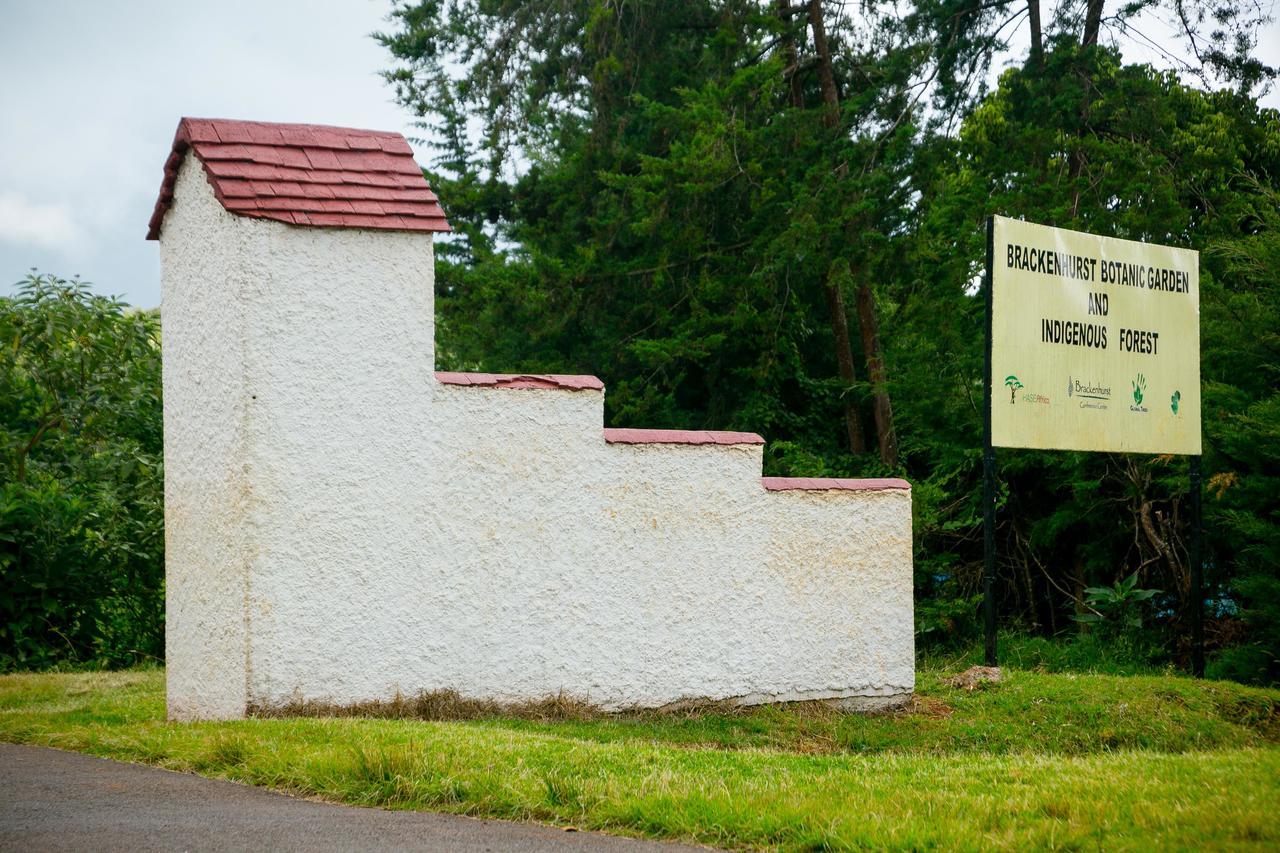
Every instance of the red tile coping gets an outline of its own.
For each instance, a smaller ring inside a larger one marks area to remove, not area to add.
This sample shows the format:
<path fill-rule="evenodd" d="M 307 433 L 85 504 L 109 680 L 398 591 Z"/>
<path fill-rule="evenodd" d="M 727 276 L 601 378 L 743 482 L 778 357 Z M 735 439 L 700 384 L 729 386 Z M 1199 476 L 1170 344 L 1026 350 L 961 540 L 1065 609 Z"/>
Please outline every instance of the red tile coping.
<path fill-rule="evenodd" d="M 440 232 L 451 231 L 436 195 L 431 191 L 404 137 L 398 133 L 314 125 L 254 122 L 183 117 L 178 126 L 148 230 L 147 240 L 158 239 L 163 219 L 172 201 L 177 171 L 188 150 L 194 151 L 216 196 L 226 209 L 236 215 L 274 220 L 296 225 Z"/>
<path fill-rule="evenodd" d="M 518 389 L 560 389 L 576 391 L 581 390 L 604 390 L 604 385 L 597 377 L 589 375 L 531 375 L 446 372 L 436 372 L 436 379 L 443 384 L 453 385 Z"/>
<path fill-rule="evenodd" d="M 911 488 L 909 482 L 902 479 L 887 478 L 871 479 L 762 477 L 762 483 L 765 489 L 771 491 L 812 490 L 843 490 L 856 491 L 907 490 Z"/>
<path fill-rule="evenodd" d="M 763 445 L 766 441 L 758 434 L 742 432 L 616 428 L 604 428 L 604 436 L 607 443 L 616 444 L 670 444 L 693 445 Z"/>

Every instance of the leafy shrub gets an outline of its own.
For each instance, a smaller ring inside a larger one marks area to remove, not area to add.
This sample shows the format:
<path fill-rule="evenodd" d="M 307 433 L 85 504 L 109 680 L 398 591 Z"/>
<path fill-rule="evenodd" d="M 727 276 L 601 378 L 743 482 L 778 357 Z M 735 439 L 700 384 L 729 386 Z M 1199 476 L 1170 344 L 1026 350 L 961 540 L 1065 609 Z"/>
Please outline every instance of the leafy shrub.
<path fill-rule="evenodd" d="M 128 311 L 120 301 L 92 294 L 84 282 L 34 274 L 18 285 L 16 296 L 0 298 L 0 525 L 0 670 L 42 668 L 63 664 L 125 665 L 161 657 L 163 646 L 163 493 L 159 331 L 154 315 Z"/>
<path fill-rule="evenodd" d="M 1139 573 L 1135 571 L 1130 577 L 1119 580 L 1111 587 L 1090 587 L 1085 589 L 1085 604 L 1090 612 L 1075 615 L 1074 619 L 1081 623 L 1104 627 L 1117 632 L 1141 628 L 1143 623 L 1142 604 L 1159 594 L 1161 590 L 1137 588 Z"/>

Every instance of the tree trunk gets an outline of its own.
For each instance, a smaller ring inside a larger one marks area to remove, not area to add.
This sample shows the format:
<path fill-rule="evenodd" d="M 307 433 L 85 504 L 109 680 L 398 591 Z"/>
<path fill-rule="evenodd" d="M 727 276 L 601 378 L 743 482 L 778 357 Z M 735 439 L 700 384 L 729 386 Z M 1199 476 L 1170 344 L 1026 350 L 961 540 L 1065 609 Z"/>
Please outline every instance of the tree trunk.
<path fill-rule="evenodd" d="M 828 45 L 820 0 L 810 0 L 808 7 L 808 15 L 811 29 L 814 37 L 815 47 L 819 62 L 818 66 L 821 91 L 826 110 L 824 121 L 829 128 L 835 128 L 839 122 L 839 96 L 835 85 L 833 66 Z"/>
<path fill-rule="evenodd" d="M 1082 145 L 1084 133 L 1083 125 L 1086 120 L 1090 102 L 1089 91 L 1091 84 L 1091 75 L 1087 67 L 1081 71 L 1085 90 L 1081 108 L 1081 131 L 1077 134 L 1078 144 L 1071 156 L 1069 174 L 1073 189 L 1073 199 L 1071 211 L 1072 220 L 1078 213 L 1081 191 L 1078 183 L 1085 167 L 1085 158 Z M 1088 0 L 1086 17 L 1081 43 L 1086 49 L 1097 45 L 1101 20 L 1105 0 Z M 1090 61 L 1086 56 L 1085 63 Z"/>
<path fill-rule="evenodd" d="M 857 380 L 848 328 L 847 311 L 838 279 L 829 268 L 825 274 L 824 285 L 836 349 L 836 355 L 841 377 L 849 386 Z M 818 70 L 825 111 L 823 121 L 826 128 L 835 129 L 839 124 L 839 100 L 835 85 L 819 0 L 809 2 L 809 17 L 819 58 Z M 856 398 L 846 392 L 844 403 L 846 427 L 852 452 L 858 455 L 866 451 L 865 440 Z M 842 179 L 847 175 L 847 166 L 841 165 L 838 169 L 838 177 Z"/>
<path fill-rule="evenodd" d="M 1043 43 L 1039 0 L 1027 0 L 1029 26 L 1030 30 L 1030 56 L 1031 64 L 1037 68 L 1041 68 L 1043 61 Z"/>
<path fill-rule="evenodd" d="M 1088 0 L 1086 17 L 1081 45 L 1085 47 L 1095 46 L 1098 41 L 1101 19 L 1105 0 Z"/>
<path fill-rule="evenodd" d="M 1179 600 L 1178 612 L 1180 617 L 1189 610 L 1188 604 L 1191 598 L 1190 568 L 1183 564 L 1172 545 L 1172 535 L 1171 526 L 1157 513 L 1153 513 L 1152 501 L 1144 497 L 1138 514 L 1141 530 L 1153 548 L 1166 564 L 1169 578 L 1173 584 Z"/>
<path fill-rule="evenodd" d="M 867 359 L 868 372 L 874 395 L 874 414 L 881 460 L 888 466 L 897 466 L 898 452 L 891 402 L 887 387 L 887 379 L 875 312 L 874 296 L 868 283 L 864 279 L 859 283 L 857 304 L 862 336 L 863 349 Z"/>
<path fill-rule="evenodd" d="M 794 38 L 790 0 L 776 0 L 776 8 L 779 19 L 784 30 L 779 47 L 786 67 L 784 73 L 788 86 L 788 95 L 790 106 L 796 108 L 803 106 L 803 97 L 801 89 L 801 77 L 799 71 L 799 60 Z"/>
<path fill-rule="evenodd" d="M 887 376 L 876 320 L 874 296 L 868 284 L 859 283 L 857 303 L 862 342 L 874 395 L 874 412 L 879 450 L 882 461 L 889 465 L 896 465 L 898 456 L 891 403 L 887 388 Z M 819 79 L 825 108 L 824 122 L 829 129 L 839 127 L 840 104 L 820 0 L 809 0 L 808 14 L 818 60 Z M 831 289 L 835 285 L 835 295 L 839 300 L 839 307 L 843 312 L 843 299 L 836 284 L 828 273 L 828 300 L 834 311 Z M 847 178 L 847 166 L 841 165 L 837 172 L 839 179 Z M 860 278 L 850 264 L 850 270 L 857 282 Z"/>
<path fill-rule="evenodd" d="M 843 294 L 838 277 L 829 269 L 825 276 L 824 284 L 835 345 L 839 372 L 847 387 L 843 398 L 846 428 L 852 454 L 863 454 L 866 450 L 864 432 L 858 411 L 857 398 L 852 393 L 852 386 L 856 381 L 856 376 Z"/>

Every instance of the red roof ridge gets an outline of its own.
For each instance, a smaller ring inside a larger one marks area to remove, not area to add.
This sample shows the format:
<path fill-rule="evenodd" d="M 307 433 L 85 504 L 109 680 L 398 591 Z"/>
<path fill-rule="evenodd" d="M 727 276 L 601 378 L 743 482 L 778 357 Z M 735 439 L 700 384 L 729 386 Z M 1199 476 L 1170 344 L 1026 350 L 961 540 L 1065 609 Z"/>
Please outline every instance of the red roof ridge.
<path fill-rule="evenodd" d="M 501 374 L 454 372 L 435 372 L 436 380 L 446 385 L 518 389 L 559 389 L 576 391 L 583 390 L 604 390 L 604 383 L 594 375 L 531 374 Z"/>
<path fill-rule="evenodd" d="M 765 439 L 758 434 L 745 432 L 622 428 L 604 428 L 604 437 L 607 443 L 616 444 L 668 444 L 691 445 L 764 445 Z"/>
<path fill-rule="evenodd" d="M 184 117 L 179 122 L 146 238 L 158 239 L 165 214 L 172 202 L 178 168 L 190 150 L 199 159 L 216 197 L 229 212 L 245 217 L 269 219 L 295 225 L 437 232 L 451 231 L 438 200 L 427 183 L 405 138 L 400 133 L 321 125 L 277 123 Z"/>
<path fill-rule="evenodd" d="M 333 132 L 339 134 L 352 133 L 392 138 L 403 138 L 402 134 L 394 131 L 305 123 L 269 122 L 208 117 L 183 117 L 181 121 L 189 123 L 196 129 L 210 130 L 209 125 L 216 134 L 217 126 L 225 126 L 233 129 L 238 128 L 253 129 Z"/>
<path fill-rule="evenodd" d="M 889 478 L 854 479 L 842 478 L 769 477 L 762 477 L 761 481 L 764 488 L 769 491 L 788 491 L 801 490 L 805 491 L 824 490 L 859 491 L 910 490 L 910 483 L 903 479 Z"/>

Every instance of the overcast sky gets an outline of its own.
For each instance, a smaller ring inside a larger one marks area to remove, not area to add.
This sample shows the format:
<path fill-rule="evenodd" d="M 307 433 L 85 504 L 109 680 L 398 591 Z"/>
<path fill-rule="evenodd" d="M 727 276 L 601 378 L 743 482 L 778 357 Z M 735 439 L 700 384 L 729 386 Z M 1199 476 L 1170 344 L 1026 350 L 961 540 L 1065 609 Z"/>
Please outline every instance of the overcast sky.
<path fill-rule="evenodd" d="M 384 26 L 388 0 L 80 0 L 0 0 L 0 249 L 0 287 L 5 291 L 32 266 L 67 277 L 79 273 L 103 292 L 124 296 L 132 305 L 159 305 L 158 244 L 143 240 L 177 122 L 182 115 L 315 123 L 410 132 L 408 114 L 393 104 L 390 90 L 377 73 L 388 65 L 387 52 L 368 35 Z"/>
<path fill-rule="evenodd" d="M 158 244 L 143 240 L 178 117 L 183 115 L 327 124 L 410 132 L 408 115 L 392 102 L 391 93 L 377 73 L 388 65 L 387 54 L 368 34 L 383 27 L 390 0 L 126 0 L 0 0 L 0 279 L 3 293 L 32 266 L 67 277 L 79 273 L 99 290 L 147 307 L 159 304 Z M 1280 61 L 1280 30 L 1273 23 L 1263 40 L 1272 65 Z M 1274 92 L 1265 102 L 1280 105 Z M 1147 34 L 1160 38 L 1158 25 Z"/>

